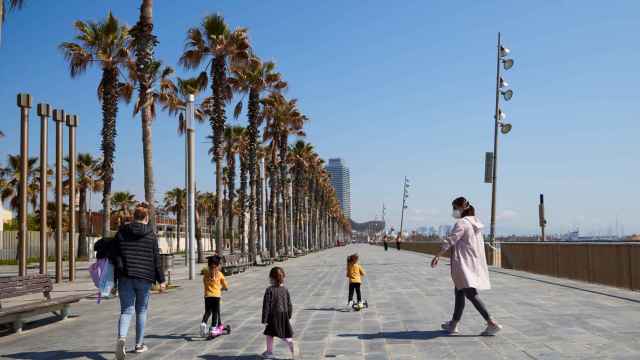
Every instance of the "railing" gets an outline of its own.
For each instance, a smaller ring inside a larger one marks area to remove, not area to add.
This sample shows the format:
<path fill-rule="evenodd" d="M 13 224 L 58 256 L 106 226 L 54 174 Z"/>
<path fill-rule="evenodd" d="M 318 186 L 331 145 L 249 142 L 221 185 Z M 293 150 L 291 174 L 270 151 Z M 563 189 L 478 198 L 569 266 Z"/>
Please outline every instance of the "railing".
<path fill-rule="evenodd" d="M 400 245 L 401 249 L 404 250 L 412 251 L 434 255 L 440 252 L 442 242 L 401 242 Z M 485 249 L 485 253 L 488 265 L 496 266 L 500 266 L 500 261 L 499 250 L 486 246 Z M 389 251 L 396 251 L 396 245 L 395 241 L 388 242 L 389 246 Z M 448 257 L 449 255 L 449 251 L 443 256 Z M 382 243 L 376 243 L 376 245 L 382 245 Z"/>
<path fill-rule="evenodd" d="M 520 243 L 502 242 L 501 247 L 502 268 L 520 270 L 540 274 L 636 290 L 640 290 L 640 243 L 600 243 L 594 242 L 584 243 L 562 242 L 536 242 Z"/>

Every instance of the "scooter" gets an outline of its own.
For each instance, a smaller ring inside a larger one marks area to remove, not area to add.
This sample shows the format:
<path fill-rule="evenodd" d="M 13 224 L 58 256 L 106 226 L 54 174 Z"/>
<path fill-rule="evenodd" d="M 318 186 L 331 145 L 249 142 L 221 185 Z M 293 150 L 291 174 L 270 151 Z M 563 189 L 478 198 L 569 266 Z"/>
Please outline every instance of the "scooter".
<path fill-rule="evenodd" d="M 231 329 L 230 325 L 225 325 L 221 324 L 215 327 L 211 327 L 208 337 L 209 341 L 210 340 L 222 335 L 227 335 L 231 333 Z"/>

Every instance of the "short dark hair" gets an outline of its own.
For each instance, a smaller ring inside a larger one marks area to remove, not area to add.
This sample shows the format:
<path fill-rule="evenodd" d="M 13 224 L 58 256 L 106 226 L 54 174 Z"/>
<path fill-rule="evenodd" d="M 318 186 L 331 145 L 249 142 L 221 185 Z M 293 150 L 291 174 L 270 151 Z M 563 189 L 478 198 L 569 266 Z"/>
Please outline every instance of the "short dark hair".
<path fill-rule="evenodd" d="M 210 256 L 207 258 L 209 267 L 214 266 L 219 266 L 221 262 L 221 258 L 219 256 L 215 255 L 214 256 Z"/>
<path fill-rule="evenodd" d="M 351 254 L 353 255 L 348 256 L 347 261 L 348 264 L 353 264 L 357 262 L 359 258 L 359 257 L 357 253 Z"/>
<path fill-rule="evenodd" d="M 474 208 L 466 198 L 462 197 L 457 197 L 459 198 L 454 199 L 451 205 L 455 208 L 461 209 L 462 211 L 461 215 L 462 217 L 471 216 L 475 216 L 475 210 Z"/>
<path fill-rule="evenodd" d="M 284 283 L 285 274 L 284 270 L 280 267 L 276 266 L 277 267 L 274 267 L 270 270 L 269 277 L 273 280 L 275 284 L 280 285 Z"/>

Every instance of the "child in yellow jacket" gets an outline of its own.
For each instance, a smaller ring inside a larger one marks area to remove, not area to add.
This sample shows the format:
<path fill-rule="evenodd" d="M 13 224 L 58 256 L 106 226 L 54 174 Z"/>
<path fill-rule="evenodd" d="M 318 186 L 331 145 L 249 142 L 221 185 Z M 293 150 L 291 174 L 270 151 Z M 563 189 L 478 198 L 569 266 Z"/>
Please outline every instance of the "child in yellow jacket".
<path fill-rule="evenodd" d="M 360 289 L 362 278 L 365 274 L 364 270 L 358 262 L 359 258 L 357 254 L 351 254 L 347 259 L 347 267 L 346 276 L 349 280 L 349 290 L 348 305 L 349 307 L 353 305 L 353 294 L 355 290 L 357 297 L 358 305 L 362 305 L 361 291 Z"/>
<path fill-rule="evenodd" d="M 200 328 L 201 336 L 204 337 L 207 335 L 207 323 L 210 315 L 212 315 L 212 328 L 217 327 L 221 325 L 220 306 L 220 300 L 222 291 L 228 289 L 228 284 L 223 274 L 220 270 L 220 264 L 221 260 L 219 256 L 212 256 L 208 258 L 208 267 L 203 270 L 204 299 L 205 301 L 205 311 Z"/>

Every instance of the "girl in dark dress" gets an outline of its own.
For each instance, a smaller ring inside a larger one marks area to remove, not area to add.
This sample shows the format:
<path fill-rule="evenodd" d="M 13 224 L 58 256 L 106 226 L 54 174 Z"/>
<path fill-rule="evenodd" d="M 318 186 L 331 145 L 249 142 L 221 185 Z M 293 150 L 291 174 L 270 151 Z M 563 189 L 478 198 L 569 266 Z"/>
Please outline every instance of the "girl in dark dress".
<path fill-rule="evenodd" d="M 269 359 L 273 358 L 273 347 L 274 337 L 280 338 L 286 342 L 292 354 L 292 358 L 295 358 L 293 338 L 293 330 L 290 323 L 292 315 L 292 306 L 290 296 L 287 289 L 284 285 L 285 274 L 283 269 L 279 267 L 273 267 L 269 274 L 271 285 L 266 290 L 264 296 L 262 312 L 262 323 L 267 325 L 263 334 L 266 335 L 266 351 L 262 354 L 263 358 Z"/>

